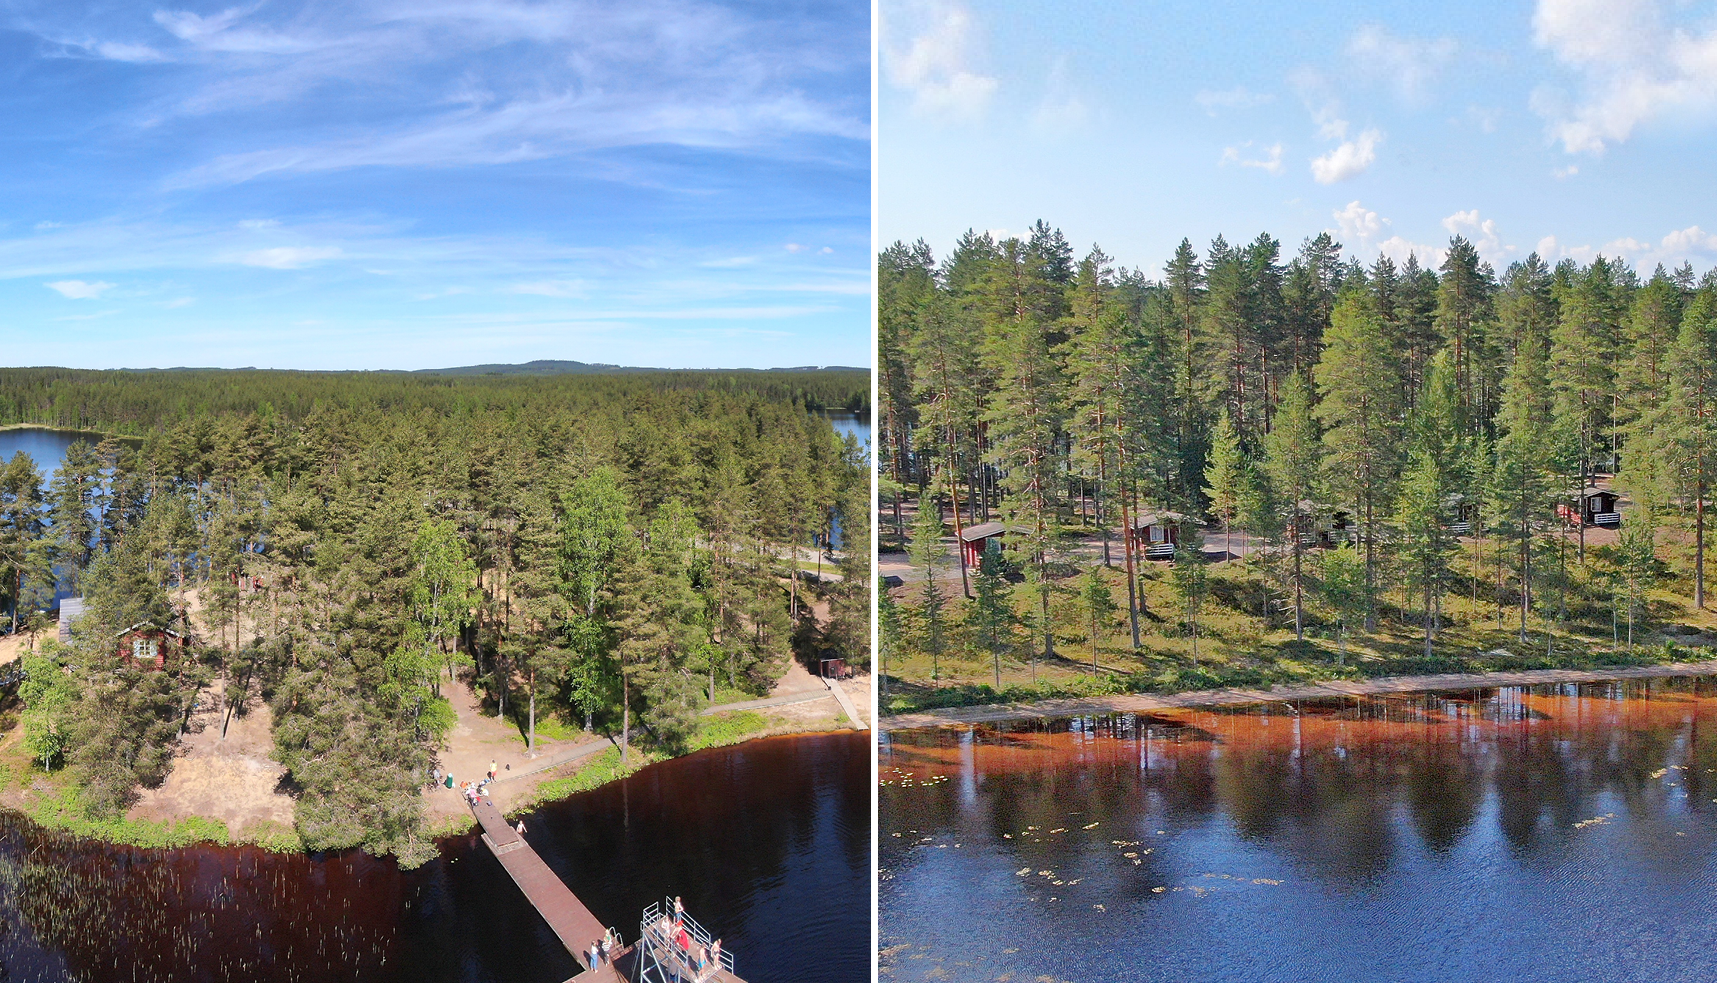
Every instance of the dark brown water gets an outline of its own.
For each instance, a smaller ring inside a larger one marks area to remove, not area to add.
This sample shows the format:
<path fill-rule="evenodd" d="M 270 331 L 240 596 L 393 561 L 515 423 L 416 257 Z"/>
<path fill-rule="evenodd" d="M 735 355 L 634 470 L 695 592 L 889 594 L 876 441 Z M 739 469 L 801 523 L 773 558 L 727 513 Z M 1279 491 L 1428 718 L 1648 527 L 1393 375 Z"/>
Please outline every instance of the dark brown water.
<path fill-rule="evenodd" d="M 1687 679 L 1437 694 L 1079 719 L 1014 728 L 922 731 L 884 735 L 880 812 L 881 936 L 884 980 L 1688 981 L 1717 979 L 1717 681 Z"/>
<path fill-rule="evenodd" d="M 0 814 L 0 981 L 503 981 L 561 983 L 579 969 L 476 836 L 450 839 L 438 860 L 410 873 L 360 853 L 315 857 L 270 854 L 250 848 L 126 849 L 64 839 Z M 869 979 L 870 905 L 869 734 L 843 733 L 756 741 L 659 764 L 621 782 L 546 807 L 525 818 L 531 843 L 603 921 L 634 937 L 643 906 L 673 893 L 736 954 L 738 971 L 752 983 L 847 982 Z"/>

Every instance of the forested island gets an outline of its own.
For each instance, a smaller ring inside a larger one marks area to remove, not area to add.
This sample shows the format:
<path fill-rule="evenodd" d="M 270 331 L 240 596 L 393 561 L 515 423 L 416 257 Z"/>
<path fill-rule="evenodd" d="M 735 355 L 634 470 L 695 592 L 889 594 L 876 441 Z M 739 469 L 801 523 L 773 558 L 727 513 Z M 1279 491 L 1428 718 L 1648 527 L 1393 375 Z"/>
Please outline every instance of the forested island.
<path fill-rule="evenodd" d="M 126 809 L 171 774 L 192 720 L 220 732 L 251 713 L 267 718 L 293 820 L 277 841 L 311 851 L 358 847 L 414 865 L 435 854 L 423 798 L 456 715 L 443 688 L 466 686 L 529 746 L 543 729 L 612 735 L 621 769 L 709 742 L 703 708 L 766 694 L 795 658 L 812 666 L 830 656 L 869 666 L 869 564 L 865 549 L 830 549 L 835 529 L 869 529 L 868 450 L 815 410 L 868 407 L 868 372 L 467 375 L 190 370 L 163 372 L 0 369 L 0 424 L 85 429 L 50 480 L 21 452 L 0 470 L 0 587 L 14 660 L 0 664 L 0 801 L 80 832 L 123 828 Z M 62 642 L 50 615 L 68 593 L 85 602 Z"/>
<path fill-rule="evenodd" d="M 1189 690 L 1324 678 L 1652 662 L 1677 658 L 1678 646 L 1712 643 L 1704 588 L 1705 518 L 1717 456 L 1717 273 L 1659 267 L 1645 274 L 1614 258 L 1546 263 L 1534 253 L 1498 272 L 1458 235 L 1438 262 L 1347 259 L 1328 233 L 1305 240 L 1291 258 L 1268 233 L 1238 245 L 1219 237 L 1201 254 L 1185 239 L 1159 274 L 1119 266 L 1097 246 L 1078 259 L 1063 233 L 1040 221 L 1025 238 L 967 232 L 940 262 L 925 243 L 896 243 L 879 256 L 878 452 L 881 568 L 892 584 L 879 608 L 882 711 L 1070 694 Z"/>

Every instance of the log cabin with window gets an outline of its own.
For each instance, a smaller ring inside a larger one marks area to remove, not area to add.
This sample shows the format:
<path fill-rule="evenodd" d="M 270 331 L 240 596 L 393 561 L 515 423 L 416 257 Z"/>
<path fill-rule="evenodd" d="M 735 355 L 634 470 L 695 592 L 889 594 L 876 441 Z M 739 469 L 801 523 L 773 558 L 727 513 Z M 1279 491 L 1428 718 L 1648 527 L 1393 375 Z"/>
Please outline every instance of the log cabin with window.
<path fill-rule="evenodd" d="M 119 633 L 116 637 L 118 655 L 146 668 L 163 669 L 170 654 L 183 654 L 189 641 L 185 636 L 171 629 L 160 627 L 149 622 L 141 622 Z"/>

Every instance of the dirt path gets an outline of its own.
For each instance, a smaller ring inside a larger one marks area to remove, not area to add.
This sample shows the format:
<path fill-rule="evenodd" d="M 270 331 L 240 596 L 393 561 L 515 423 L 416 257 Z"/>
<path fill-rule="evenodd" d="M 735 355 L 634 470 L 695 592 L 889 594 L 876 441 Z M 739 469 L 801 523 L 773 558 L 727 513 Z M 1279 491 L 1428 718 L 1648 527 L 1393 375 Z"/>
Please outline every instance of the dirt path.
<path fill-rule="evenodd" d="M 224 820 L 233 834 L 241 835 L 246 828 L 268 823 L 291 828 L 294 820 L 294 799 L 277 788 L 286 769 L 273 759 L 272 716 L 267 705 L 255 700 L 243 716 L 233 717 L 224 740 L 221 736 L 222 711 L 212 708 L 219 700 L 205 696 L 180 744 L 177 760 L 161 788 L 145 790 L 127 815 L 132 819 L 175 820 L 194 815 Z"/>
<path fill-rule="evenodd" d="M 1170 695 L 1134 695 L 1100 698 L 1049 700 L 1025 704 L 950 708 L 883 717 L 879 727 L 886 731 L 953 725 L 967 725 L 1033 719 L 1058 719 L 1083 715 L 1276 702 L 1320 698 L 1463 689 L 1717 674 L 1717 660 L 1645 667 L 1602 670 L 1532 670 L 1508 672 L 1391 677 L 1360 681 L 1340 681 L 1275 686 L 1268 690 L 1231 689 L 1196 691 Z"/>
<path fill-rule="evenodd" d="M 451 772 L 456 781 L 479 780 L 484 777 L 491 761 L 498 765 L 498 775 L 502 778 L 515 771 L 534 770 L 543 759 L 557 757 L 571 750 L 595 742 L 607 747 L 609 743 L 601 734 L 580 735 L 577 740 L 551 740 L 538 733 L 536 756 L 529 756 L 519 730 L 509 720 L 486 714 L 481 707 L 481 699 L 463 680 L 442 684 L 442 693 L 451 703 L 459 720 L 448 736 L 447 748 L 438 755 L 439 766 L 445 772 Z M 469 815 L 458 789 L 441 788 L 425 791 L 426 812 L 431 817 Z M 534 789 L 538 781 L 509 781 L 497 785 L 494 797 L 497 805 L 505 811 L 514 800 Z M 539 721 L 546 710 L 539 700 Z"/>

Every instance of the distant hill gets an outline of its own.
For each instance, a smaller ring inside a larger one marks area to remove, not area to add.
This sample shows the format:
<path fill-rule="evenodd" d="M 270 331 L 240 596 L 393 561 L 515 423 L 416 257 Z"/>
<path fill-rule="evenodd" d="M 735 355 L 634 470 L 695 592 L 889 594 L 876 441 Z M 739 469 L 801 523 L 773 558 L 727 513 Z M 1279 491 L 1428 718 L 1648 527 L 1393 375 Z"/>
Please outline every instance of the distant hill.
<path fill-rule="evenodd" d="M 655 368 L 560 360 L 536 360 L 520 364 L 488 364 L 434 369 L 416 370 L 411 374 L 450 375 L 545 375 L 678 371 Z M 868 372 L 869 368 L 846 366 L 799 366 L 765 369 L 718 369 L 685 371 L 762 372 L 792 372 L 837 371 Z"/>

